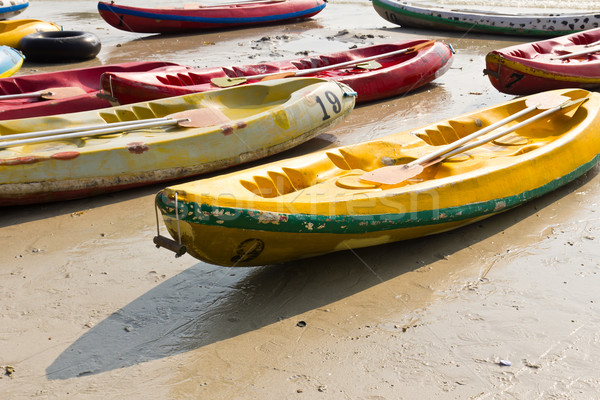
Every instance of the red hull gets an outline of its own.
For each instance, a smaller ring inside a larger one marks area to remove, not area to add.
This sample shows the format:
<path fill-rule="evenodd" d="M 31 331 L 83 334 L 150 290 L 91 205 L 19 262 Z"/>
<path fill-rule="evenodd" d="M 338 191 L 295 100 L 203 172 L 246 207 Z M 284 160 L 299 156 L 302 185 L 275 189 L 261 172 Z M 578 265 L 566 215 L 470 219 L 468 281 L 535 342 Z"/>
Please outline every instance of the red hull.
<path fill-rule="evenodd" d="M 82 88 L 86 93 L 70 97 L 52 100 L 45 100 L 39 97 L 34 97 L 15 99 L 0 100 L 0 120 L 4 120 L 61 114 L 110 107 L 111 103 L 96 96 L 100 90 L 100 77 L 104 72 L 146 71 L 163 68 L 167 66 L 178 66 L 177 64 L 161 62 L 131 62 L 117 64 L 45 73 L 4 78 L 0 79 L 0 95 L 10 95 L 35 92 L 51 88 L 74 87 Z"/>
<path fill-rule="evenodd" d="M 346 62 L 392 52 L 411 47 L 427 41 L 423 39 L 403 42 L 375 45 L 346 51 L 298 59 L 251 65 L 194 69 L 183 67 L 179 70 L 175 69 L 159 72 L 121 73 L 112 72 L 101 75 L 101 85 L 106 94 L 111 95 L 121 104 L 125 104 L 193 93 L 221 89 L 210 81 L 214 78 L 241 77 L 268 73 L 293 72 Z M 432 45 L 421 48 L 416 51 L 387 57 L 375 60 L 383 67 L 371 70 L 351 66 L 341 69 L 322 71 L 309 76 L 332 79 L 348 85 L 358 93 L 357 102 L 366 102 L 394 96 L 413 90 L 430 82 L 445 72 L 450 66 L 453 54 L 451 47 L 441 42 L 436 42 Z"/>
<path fill-rule="evenodd" d="M 600 28 L 597 28 L 551 39 L 517 45 L 490 52 L 486 57 L 486 73 L 492 85 L 500 92 L 517 95 L 527 95 L 549 90 L 567 88 L 575 88 L 592 89 L 600 87 L 600 53 L 593 53 L 576 56 L 560 60 L 554 58 L 585 49 L 584 46 L 600 40 Z"/>
<path fill-rule="evenodd" d="M 103 2 L 98 2 L 98 10 L 101 17 L 108 23 L 116 28 L 127 31 L 143 33 L 168 33 L 188 31 L 232 28 L 282 22 L 302 18 L 309 18 L 320 12 L 325 6 L 324 0 L 259 0 L 252 2 L 243 2 L 224 5 L 206 6 L 198 4 L 185 4 L 180 7 L 160 8 L 145 8 L 124 6 Z"/>

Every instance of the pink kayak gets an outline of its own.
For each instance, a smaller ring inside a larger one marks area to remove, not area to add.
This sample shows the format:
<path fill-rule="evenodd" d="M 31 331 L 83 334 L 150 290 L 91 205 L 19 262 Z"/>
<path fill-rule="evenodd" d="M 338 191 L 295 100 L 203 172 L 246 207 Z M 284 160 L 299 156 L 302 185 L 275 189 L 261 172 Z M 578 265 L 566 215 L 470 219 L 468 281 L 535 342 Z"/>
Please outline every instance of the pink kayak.
<path fill-rule="evenodd" d="M 100 78 L 103 73 L 110 72 L 141 72 L 178 66 L 178 64 L 162 62 L 130 62 L 125 63 L 83 68 L 5 78 L 0 79 L 0 120 L 18 119 L 31 117 L 52 115 L 110 107 L 110 102 L 97 96 L 100 90 Z"/>
<path fill-rule="evenodd" d="M 348 85 L 358 93 L 357 102 L 366 102 L 398 95 L 419 88 L 445 73 L 450 67 L 453 55 L 452 47 L 444 43 L 432 40 L 419 39 L 409 41 L 374 45 L 345 51 L 290 60 L 279 61 L 250 65 L 193 69 L 188 67 L 174 68 L 164 71 L 132 72 L 109 72 L 102 75 L 101 84 L 104 93 L 120 104 L 125 104 L 218 89 L 223 87 L 255 82 L 266 79 L 287 76 L 308 76 L 332 79 Z M 361 60 L 372 60 L 366 63 Z"/>

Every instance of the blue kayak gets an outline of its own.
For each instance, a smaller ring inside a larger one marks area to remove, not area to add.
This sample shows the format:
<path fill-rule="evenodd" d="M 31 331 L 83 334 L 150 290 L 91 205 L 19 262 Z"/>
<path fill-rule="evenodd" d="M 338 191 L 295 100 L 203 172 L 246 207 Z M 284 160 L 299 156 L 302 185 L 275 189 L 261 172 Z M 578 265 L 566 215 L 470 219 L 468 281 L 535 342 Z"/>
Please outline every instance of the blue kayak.
<path fill-rule="evenodd" d="M 0 46 L 0 78 L 8 77 L 11 76 L 18 71 L 21 67 L 25 58 L 23 54 L 19 51 L 8 46 Z"/>
<path fill-rule="evenodd" d="M 25 10 L 29 4 L 29 0 L 12 0 L 10 1 L 0 1 L 0 20 L 2 20 L 13 17 L 19 14 Z"/>

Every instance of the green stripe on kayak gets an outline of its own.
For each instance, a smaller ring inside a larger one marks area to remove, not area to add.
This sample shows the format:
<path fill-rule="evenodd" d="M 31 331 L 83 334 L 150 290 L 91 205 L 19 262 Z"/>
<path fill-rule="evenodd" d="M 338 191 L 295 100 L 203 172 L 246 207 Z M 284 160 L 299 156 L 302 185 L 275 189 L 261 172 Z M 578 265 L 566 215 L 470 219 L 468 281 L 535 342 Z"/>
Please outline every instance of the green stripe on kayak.
<path fill-rule="evenodd" d="M 411 228 L 466 220 L 494 214 L 514 207 L 550 192 L 572 181 L 592 168 L 600 159 L 598 154 L 594 159 L 562 177 L 554 180 L 538 188 L 504 198 L 440 209 L 415 212 L 361 215 L 331 215 L 297 214 L 270 212 L 248 209 L 222 207 L 192 202 L 178 201 L 179 219 L 194 224 L 221 226 L 230 228 L 295 233 L 313 233 L 356 234 L 405 228 Z M 161 191 L 155 200 L 162 213 L 172 218 L 176 218 L 173 200 L 161 195 Z"/>

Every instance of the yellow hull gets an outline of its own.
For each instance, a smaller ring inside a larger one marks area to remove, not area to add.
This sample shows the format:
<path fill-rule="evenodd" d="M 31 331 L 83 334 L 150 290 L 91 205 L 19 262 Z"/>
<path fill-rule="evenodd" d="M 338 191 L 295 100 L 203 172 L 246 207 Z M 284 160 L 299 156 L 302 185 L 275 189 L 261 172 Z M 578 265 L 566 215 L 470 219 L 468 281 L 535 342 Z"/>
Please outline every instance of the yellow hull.
<path fill-rule="evenodd" d="M 232 266 L 265 265 L 335 251 L 403 240 L 450 230 L 496 214 L 553 190 L 586 172 L 597 162 L 600 151 L 600 94 L 573 89 L 548 92 L 550 97 L 562 95 L 572 100 L 588 97 L 587 101 L 575 102 L 551 115 L 522 127 L 514 132 L 425 168 L 421 174 L 395 185 L 372 184 L 359 179 L 362 174 L 392 164 L 405 164 L 524 109 L 527 98 L 519 99 L 409 131 L 395 134 L 377 140 L 315 153 L 230 174 L 169 187 L 159 193 L 156 200 L 170 234 L 176 241 L 180 241 L 191 255 L 211 263 Z M 541 112 L 537 110 L 506 125 L 513 125 Z"/>
<path fill-rule="evenodd" d="M 267 81 L 262 83 L 98 110 L 44 117 L 0 121 L 0 146 L 15 142 L 11 137 L 21 137 L 23 133 L 52 129 L 75 129 L 77 137 L 62 138 L 58 135 L 47 135 L 40 141 L 0 149 L 0 205 L 20 204 L 80 197 L 204 173 L 268 156 L 292 147 L 313 137 L 351 111 L 355 101 L 353 93 L 346 85 L 310 77 Z M 120 130 L 112 134 L 90 135 L 85 131 L 91 126 L 110 127 L 110 123 L 158 118 L 189 110 L 203 111 L 201 122 L 216 118 L 215 122 L 208 122 L 204 125 L 188 128 L 175 124 L 142 129 Z"/>
<path fill-rule="evenodd" d="M 19 20 L 0 21 L 0 45 L 5 45 L 16 49 L 20 49 L 20 40 L 25 36 L 33 33 L 45 31 L 58 31 L 62 30 L 61 26 L 52 23 L 34 19 L 23 19 Z"/>

